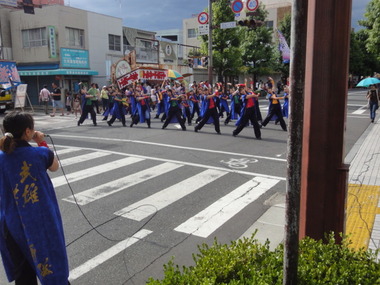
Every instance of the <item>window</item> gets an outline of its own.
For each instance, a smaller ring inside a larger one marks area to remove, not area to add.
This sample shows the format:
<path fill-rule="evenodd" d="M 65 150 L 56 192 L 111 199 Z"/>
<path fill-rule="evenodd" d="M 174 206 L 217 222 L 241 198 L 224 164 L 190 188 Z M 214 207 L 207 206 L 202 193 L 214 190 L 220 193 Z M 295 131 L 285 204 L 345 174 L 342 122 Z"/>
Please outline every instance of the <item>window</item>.
<path fill-rule="evenodd" d="M 84 48 L 84 30 L 79 29 L 71 28 L 66 27 L 66 41 L 67 45 L 73 47 L 77 47 Z"/>
<path fill-rule="evenodd" d="M 196 30 L 197 29 L 191 28 L 193 29 L 188 29 L 188 38 L 196 38 L 197 37 Z"/>
<path fill-rule="evenodd" d="M 274 25 L 273 21 L 266 21 L 265 23 L 268 28 L 272 28 L 273 30 L 273 23 Z"/>
<path fill-rule="evenodd" d="M 113 35 L 109 34 L 109 50 L 120 51 L 121 51 L 121 36 Z"/>
<path fill-rule="evenodd" d="M 36 47 L 43 46 L 47 46 L 48 42 L 47 41 L 47 35 L 46 28 L 38 28 L 34 29 L 22 30 L 22 34 L 23 46 L 25 48 Z"/>

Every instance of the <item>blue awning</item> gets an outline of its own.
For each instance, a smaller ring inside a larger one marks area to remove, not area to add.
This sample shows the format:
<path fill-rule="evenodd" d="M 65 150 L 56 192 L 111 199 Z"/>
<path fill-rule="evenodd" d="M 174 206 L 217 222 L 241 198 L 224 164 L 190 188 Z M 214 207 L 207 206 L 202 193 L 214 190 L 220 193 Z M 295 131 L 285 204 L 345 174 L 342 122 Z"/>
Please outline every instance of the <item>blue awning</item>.
<path fill-rule="evenodd" d="M 56 69 L 52 70 L 19 70 L 19 75 L 22 76 L 40 76 L 59 75 L 98 75 L 98 71 L 93 70 L 81 69 Z"/>

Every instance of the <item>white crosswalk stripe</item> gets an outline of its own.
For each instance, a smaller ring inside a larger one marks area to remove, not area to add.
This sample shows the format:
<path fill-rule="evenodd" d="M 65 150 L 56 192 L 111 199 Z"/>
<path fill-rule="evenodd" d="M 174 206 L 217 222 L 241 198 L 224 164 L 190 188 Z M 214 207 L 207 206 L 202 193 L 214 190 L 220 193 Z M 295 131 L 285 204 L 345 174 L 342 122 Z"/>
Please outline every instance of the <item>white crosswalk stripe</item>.
<path fill-rule="evenodd" d="M 272 187 L 277 184 L 279 180 L 256 177 L 244 184 L 225 196 L 221 198 L 206 209 L 175 228 L 176 231 L 182 232 L 206 238 L 218 228 L 249 204 L 253 202 Z"/>
<path fill-rule="evenodd" d="M 98 186 L 84 191 L 80 193 L 75 195 L 75 200 L 73 196 L 63 199 L 63 200 L 74 203 L 76 202 L 80 205 L 85 205 L 96 200 L 103 198 L 110 195 L 124 190 L 132 186 L 136 185 L 140 183 L 156 177 L 163 174 L 175 170 L 183 165 L 178 164 L 168 163 L 163 164 L 159 165 L 121 178 Z"/>
<path fill-rule="evenodd" d="M 147 236 L 152 233 L 152 231 L 143 229 L 131 237 L 124 240 L 113 246 L 107 250 L 103 252 L 76 268 L 70 271 L 69 275 L 69 279 L 72 281 L 77 279 L 83 275 L 111 258 L 117 254 L 121 252 Z"/>
<path fill-rule="evenodd" d="M 178 183 L 172 186 L 154 194 L 115 213 L 115 215 L 118 215 L 138 221 L 140 221 L 152 214 L 156 211 L 160 210 L 169 205 L 204 186 L 227 174 L 227 172 L 224 172 L 210 169 L 202 172 Z"/>
<path fill-rule="evenodd" d="M 82 179 L 91 177 L 100 174 L 105 172 L 103 171 L 109 171 L 113 170 L 138 162 L 143 161 L 144 159 L 133 157 L 129 157 L 107 163 L 93 167 L 71 173 L 66 176 L 69 182 L 74 182 Z M 66 184 L 66 179 L 63 175 L 52 179 L 54 187 L 58 187 Z"/>
<path fill-rule="evenodd" d="M 76 156 L 69 158 L 61 160 L 61 165 L 63 166 L 67 166 L 83 162 L 102 157 L 109 156 L 110 154 L 103 152 L 92 152 L 94 153 L 89 153 L 81 155 Z"/>

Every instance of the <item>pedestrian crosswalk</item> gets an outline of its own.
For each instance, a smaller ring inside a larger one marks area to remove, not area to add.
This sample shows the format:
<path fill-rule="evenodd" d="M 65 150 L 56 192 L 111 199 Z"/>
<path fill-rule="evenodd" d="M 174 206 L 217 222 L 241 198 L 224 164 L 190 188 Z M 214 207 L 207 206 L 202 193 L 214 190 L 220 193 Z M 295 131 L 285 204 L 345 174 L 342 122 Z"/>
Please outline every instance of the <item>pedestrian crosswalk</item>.
<path fill-rule="evenodd" d="M 68 148 L 60 146 L 57 153 L 65 174 L 56 173 L 51 179 L 55 188 L 63 186 L 68 182 L 72 185 L 76 183 L 82 183 L 81 190 L 73 195 L 60 197 L 64 203 L 75 203 L 82 207 L 96 207 L 106 198 L 133 192 L 138 192 L 139 197 L 129 203 L 129 199 L 117 199 L 118 210 L 112 210 L 109 214 L 133 221 L 142 221 L 161 211 L 194 195 L 207 195 L 211 185 L 222 187 L 223 192 L 212 201 L 207 197 L 208 202 L 188 211 L 173 214 L 178 220 L 176 225 L 167 229 L 170 231 L 205 238 L 209 237 L 244 209 L 278 184 L 285 178 L 257 174 L 247 175 L 247 171 L 241 171 L 220 167 L 201 165 L 179 161 L 178 162 L 127 154 L 123 156 L 119 153 L 92 149 Z M 90 258 L 70 271 L 70 280 L 74 280 L 82 276 L 120 252 L 149 236 L 155 235 L 153 231 L 146 227 L 139 231 L 133 236 Z M 143 188 L 153 184 L 158 181 L 165 181 L 149 191 L 135 191 Z M 103 178 L 94 186 L 88 179 L 99 175 Z"/>

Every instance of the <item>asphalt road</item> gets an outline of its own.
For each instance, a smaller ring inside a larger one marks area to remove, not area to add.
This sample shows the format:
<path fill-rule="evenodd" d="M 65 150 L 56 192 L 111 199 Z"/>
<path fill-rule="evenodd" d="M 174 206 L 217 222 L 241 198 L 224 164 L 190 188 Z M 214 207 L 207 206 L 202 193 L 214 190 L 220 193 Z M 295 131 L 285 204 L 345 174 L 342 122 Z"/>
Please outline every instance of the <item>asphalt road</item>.
<path fill-rule="evenodd" d="M 50 175 L 55 186 L 64 222 L 72 284 L 144 284 L 149 277 L 159 278 L 163 277 L 163 266 L 173 255 L 175 263 L 187 265 L 192 264 L 192 253 L 197 253 L 197 245 L 204 243 L 212 244 L 215 238 L 222 243 L 227 243 L 240 237 L 270 206 L 265 202 L 275 195 L 284 195 L 285 191 L 287 134 L 272 122 L 262 129 L 262 141 L 255 140 L 252 128 L 246 128 L 236 137 L 232 137 L 233 125 L 221 126 L 222 135 L 217 135 L 212 126 L 205 126 L 199 133 L 195 133 L 192 126 L 183 132 L 178 125 L 169 125 L 166 130 L 161 129 L 162 123 L 155 118 L 150 129 L 144 124 L 125 128 L 117 121 L 111 128 L 98 116 L 98 126 L 94 127 L 89 119 L 78 128 L 74 116 L 51 117 L 35 113 L 36 128 L 51 135 L 52 141 L 48 138 L 48 145 L 54 146 L 63 167 L 57 172 Z M 345 151 L 349 152 L 370 124 L 364 90 L 349 91 Z M 7 284 L 1 267 L 0 272 L 0 284 Z M 267 104 L 264 99 L 260 105 L 264 116 Z"/>

